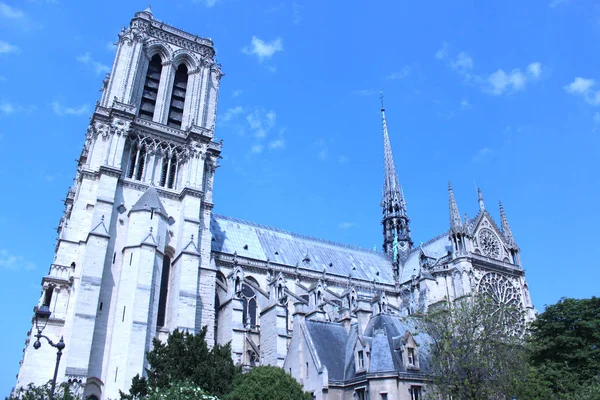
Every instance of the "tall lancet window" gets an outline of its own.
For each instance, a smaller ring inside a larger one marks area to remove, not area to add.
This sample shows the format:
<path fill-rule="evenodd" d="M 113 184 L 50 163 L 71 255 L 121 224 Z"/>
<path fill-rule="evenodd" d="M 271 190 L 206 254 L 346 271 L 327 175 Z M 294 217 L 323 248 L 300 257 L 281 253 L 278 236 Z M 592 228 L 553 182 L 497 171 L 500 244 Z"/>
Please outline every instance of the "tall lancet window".
<path fill-rule="evenodd" d="M 139 117 L 145 119 L 152 120 L 156 103 L 162 67 L 162 62 L 159 55 L 154 55 L 149 63 L 140 106 L 139 113 Z"/>
<path fill-rule="evenodd" d="M 168 117 L 167 125 L 181 130 L 184 107 L 188 78 L 188 70 L 185 64 L 181 64 L 177 69 L 174 80 L 171 100 Z"/>
<path fill-rule="evenodd" d="M 165 325 L 167 300 L 168 294 L 169 278 L 171 266 L 171 261 L 169 257 L 165 255 L 163 261 L 161 280 L 159 296 L 158 312 L 157 319 L 157 327 L 162 327 Z"/>
<path fill-rule="evenodd" d="M 175 188 L 177 172 L 178 165 L 177 162 L 177 153 L 169 153 L 165 152 L 162 160 L 160 186 L 165 187 L 171 189 Z"/>
<path fill-rule="evenodd" d="M 127 177 L 133 179 L 138 180 L 142 180 L 144 173 L 145 165 L 146 161 L 147 151 L 145 146 L 136 141 L 131 144 L 130 159 L 128 168 L 127 173 Z"/>

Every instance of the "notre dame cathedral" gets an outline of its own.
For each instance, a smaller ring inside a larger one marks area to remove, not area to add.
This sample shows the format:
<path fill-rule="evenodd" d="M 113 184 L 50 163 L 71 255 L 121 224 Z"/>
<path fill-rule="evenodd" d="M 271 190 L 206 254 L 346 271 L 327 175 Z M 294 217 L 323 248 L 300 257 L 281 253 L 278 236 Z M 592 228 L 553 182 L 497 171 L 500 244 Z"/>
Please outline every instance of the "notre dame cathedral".
<path fill-rule="evenodd" d="M 112 70 L 107 76 L 89 126 L 72 187 L 68 190 L 53 261 L 42 281 L 42 291 L 36 310 L 50 311 L 44 334 L 57 339 L 63 336 L 66 346 L 58 373 L 58 382 L 68 382 L 87 399 L 115 399 L 130 386 L 132 377 L 147 368 L 145 356 L 155 337 L 164 340 L 175 328 L 196 332 L 206 325 L 208 344 L 231 342 L 233 360 L 247 369 L 260 364 L 282 366 L 318 399 L 421 399 L 430 381 L 425 335 L 415 335 L 414 316 L 438 304 L 451 302 L 474 293 L 485 293 L 501 304 L 508 304 L 523 310 L 515 324 L 525 323 L 535 317 L 520 258 L 520 252 L 501 204 L 499 225 L 491 217 L 479 192 L 479 213 L 472 218 L 462 217 L 449 184 L 449 225 L 439 224 L 440 235 L 418 246 L 413 242 L 405 199 L 397 178 L 384 109 L 382 113 L 385 176 L 382 204 L 383 251 L 374 251 L 318 239 L 213 213 L 213 184 L 223 143 L 215 138 L 216 115 L 220 82 L 223 75 L 211 40 L 198 37 L 156 20 L 149 8 L 135 14 L 128 27 L 121 30 Z M 56 350 L 47 345 L 34 350 L 35 325 L 29 333 L 15 387 L 44 383 L 52 378 Z"/>

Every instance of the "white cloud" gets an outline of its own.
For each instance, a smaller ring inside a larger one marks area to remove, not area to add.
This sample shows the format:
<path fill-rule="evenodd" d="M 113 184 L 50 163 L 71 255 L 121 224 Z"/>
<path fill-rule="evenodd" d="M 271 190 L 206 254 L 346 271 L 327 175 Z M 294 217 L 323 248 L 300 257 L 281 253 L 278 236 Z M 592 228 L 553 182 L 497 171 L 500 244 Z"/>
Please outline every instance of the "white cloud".
<path fill-rule="evenodd" d="M 261 144 L 256 144 L 251 147 L 251 152 L 255 154 L 258 154 L 262 152 L 263 150 L 263 145 Z"/>
<path fill-rule="evenodd" d="M 89 114 L 89 106 L 84 104 L 80 106 L 74 107 L 66 107 L 59 102 L 55 100 L 51 104 L 54 113 L 59 116 L 72 115 L 78 116 L 79 115 L 84 115 Z"/>
<path fill-rule="evenodd" d="M 0 269 L 11 270 L 21 270 L 19 269 L 31 270 L 35 268 L 35 265 L 31 262 L 25 260 L 23 256 L 16 256 L 10 253 L 5 249 L 0 249 Z"/>
<path fill-rule="evenodd" d="M 249 55 L 256 55 L 261 62 L 265 59 L 270 58 L 277 52 L 283 51 L 283 43 L 280 37 L 270 42 L 264 41 L 257 37 L 253 35 L 250 45 L 243 48 L 242 52 Z"/>
<path fill-rule="evenodd" d="M 595 90 L 596 83 L 595 80 L 578 77 L 575 77 L 574 81 L 563 87 L 567 92 L 574 95 L 582 96 L 588 104 L 595 106 L 600 105 L 600 90 Z"/>
<path fill-rule="evenodd" d="M 541 76 L 542 72 L 542 68 L 541 63 L 537 62 L 532 62 L 534 63 L 530 63 L 527 67 L 527 71 L 533 78 L 537 79 Z"/>
<path fill-rule="evenodd" d="M 4 41 L 0 40 L 0 54 L 20 53 L 20 49 L 16 46 Z"/>
<path fill-rule="evenodd" d="M 97 61 L 92 58 L 90 52 L 77 56 L 76 59 L 77 61 L 92 68 L 97 75 L 101 75 L 101 74 L 110 72 L 110 67 L 101 63 Z"/>
<path fill-rule="evenodd" d="M 8 115 L 12 114 L 17 111 L 17 109 L 13 104 L 8 102 L 3 101 L 1 102 L 0 103 L 0 112 L 4 115 Z"/>
<path fill-rule="evenodd" d="M 492 151 L 489 147 L 483 147 L 477 151 L 473 157 L 473 162 L 477 163 L 482 161 L 488 157 Z"/>
<path fill-rule="evenodd" d="M 570 0 L 553 0 L 549 3 L 549 7 L 551 8 L 555 8 L 560 6 L 569 4 L 570 2 Z"/>
<path fill-rule="evenodd" d="M 435 56 L 436 59 L 443 60 L 447 58 L 449 48 L 448 43 L 444 42 L 441 47 L 441 48 L 436 51 Z"/>
<path fill-rule="evenodd" d="M 357 224 L 353 222 L 343 222 L 337 225 L 341 229 L 348 229 L 356 226 Z"/>
<path fill-rule="evenodd" d="M 35 105 L 24 106 L 6 101 L 2 100 L 0 103 L 0 115 L 7 116 L 12 114 L 19 113 L 29 114 L 37 109 Z"/>
<path fill-rule="evenodd" d="M 243 107 L 239 106 L 235 106 L 237 107 L 230 108 L 226 111 L 221 119 L 221 122 L 227 122 L 233 119 L 238 115 L 242 114 L 244 111 Z"/>
<path fill-rule="evenodd" d="M 474 70 L 474 63 L 473 59 L 467 52 L 463 51 L 454 56 L 450 53 L 448 43 L 443 43 L 442 47 L 437 51 L 435 56 L 437 59 L 445 61 L 445 64 L 462 76 L 469 85 L 480 87 L 482 91 L 494 95 L 500 95 L 506 93 L 512 93 L 524 89 L 527 82 L 538 80 L 544 71 L 541 62 L 532 62 L 527 65 L 525 74 L 518 67 L 507 73 L 504 69 L 499 69 L 490 74 L 478 74 L 471 71 Z"/>
<path fill-rule="evenodd" d="M 14 8 L 9 5 L 0 2 L 0 17 L 4 17 L 3 18 L 16 20 L 17 19 L 21 19 L 25 17 L 25 14 L 20 10 Z"/>
<path fill-rule="evenodd" d="M 369 96 L 373 95 L 377 93 L 377 91 L 372 89 L 364 89 L 360 90 L 355 90 L 351 93 L 355 95 L 365 96 Z"/>
<path fill-rule="evenodd" d="M 385 78 L 388 80 L 399 80 L 407 78 L 410 74 L 411 70 L 409 66 L 404 66 L 400 71 L 392 73 Z"/>
<path fill-rule="evenodd" d="M 568 92 L 572 94 L 584 94 L 588 92 L 595 85 L 595 81 L 593 79 L 589 79 L 578 77 L 576 77 L 573 82 L 563 87 Z"/>
<path fill-rule="evenodd" d="M 318 151 L 317 155 L 318 159 L 323 161 L 327 159 L 328 154 L 328 150 L 329 149 L 325 148 Z"/>
<path fill-rule="evenodd" d="M 344 155 L 339 155 L 341 156 L 338 156 L 337 160 L 339 164 L 344 164 L 348 162 L 349 160 L 349 158 L 348 157 Z"/>
<path fill-rule="evenodd" d="M 461 108 L 464 109 L 469 108 L 471 105 L 468 99 L 466 98 L 462 98 L 460 104 Z"/>
<path fill-rule="evenodd" d="M 275 126 L 276 118 L 276 113 L 272 110 L 267 112 L 262 108 L 257 108 L 249 112 L 246 116 L 246 120 L 252 131 L 254 136 L 260 139 L 266 137 L 269 133 L 271 129 Z"/>
<path fill-rule="evenodd" d="M 243 90 L 234 90 L 232 93 L 232 97 L 234 97 L 235 98 L 240 96 L 243 92 Z"/>
<path fill-rule="evenodd" d="M 467 53 L 463 51 L 463 52 L 459 53 L 455 59 L 451 63 L 452 68 L 459 71 L 464 72 L 465 72 L 473 68 L 473 60 L 471 56 Z"/>
<path fill-rule="evenodd" d="M 292 3 L 293 15 L 293 24 L 296 25 L 300 24 L 301 20 L 301 16 L 300 12 L 301 6 L 300 6 L 295 2 Z"/>
<path fill-rule="evenodd" d="M 279 148 L 284 148 L 285 144 L 285 143 L 284 139 L 280 138 L 269 142 L 268 146 L 270 150 L 281 149 Z"/>

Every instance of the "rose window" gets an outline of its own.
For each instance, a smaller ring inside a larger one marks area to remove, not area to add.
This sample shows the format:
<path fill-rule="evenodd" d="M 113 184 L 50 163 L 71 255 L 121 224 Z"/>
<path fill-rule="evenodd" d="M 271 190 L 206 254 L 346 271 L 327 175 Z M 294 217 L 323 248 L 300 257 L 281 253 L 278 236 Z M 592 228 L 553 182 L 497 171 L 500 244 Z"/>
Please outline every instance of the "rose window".
<path fill-rule="evenodd" d="M 512 284 L 509 279 L 502 275 L 497 273 L 491 272 L 483 276 L 480 281 L 478 287 L 478 292 L 492 301 L 499 307 L 493 313 L 501 317 L 503 321 L 509 330 L 516 333 L 522 332 L 524 317 L 521 295 L 519 289 Z"/>
<path fill-rule="evenodd" d="M 497 237 L 491 230 L 487 229 L 482 229 L 479 234 L 479 243 L 483 253 L 487 256 L 496 259 L 500 258 L 500 243 Z"/>

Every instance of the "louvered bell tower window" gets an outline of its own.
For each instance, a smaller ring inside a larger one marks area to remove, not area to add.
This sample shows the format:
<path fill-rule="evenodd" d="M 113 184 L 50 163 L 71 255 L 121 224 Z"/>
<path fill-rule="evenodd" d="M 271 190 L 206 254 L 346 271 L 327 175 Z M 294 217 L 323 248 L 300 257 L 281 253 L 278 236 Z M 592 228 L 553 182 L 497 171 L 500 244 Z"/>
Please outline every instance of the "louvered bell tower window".
<path fill-rule="evenodd" d="M 139 112 L 139 117 L 143 119 L 152 120 L 154 113 L 162 68 L 162 63 L 159 55 L 154 55 L 151 60 L 148 67 L 147 74 L 144 86 Z"/>
<path fill-rule="evenodd" d="M 187 68 L 183 63 L 177 69 L 174 80 L 171 100 L 168 117 L 167 125 L 181 130 L 185 98 L 188 79 L 188 72 Z"/>

